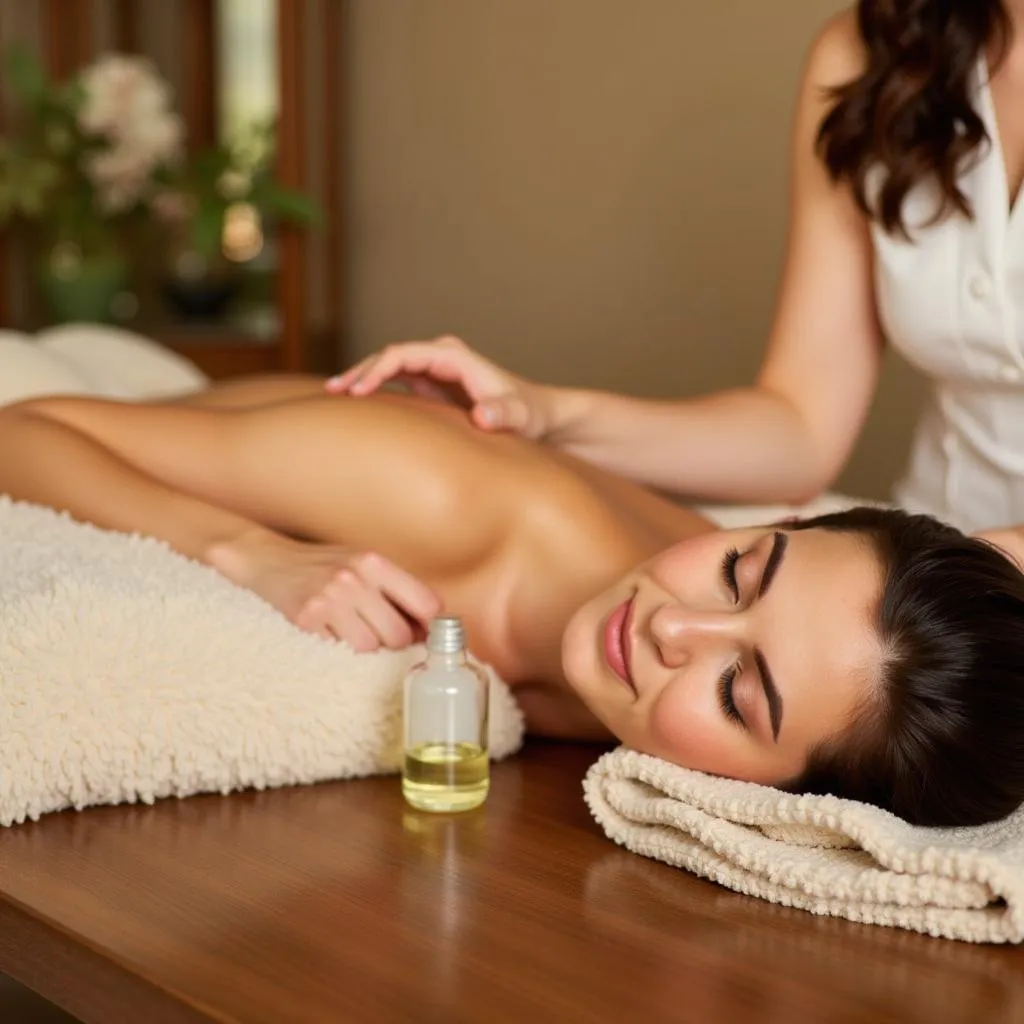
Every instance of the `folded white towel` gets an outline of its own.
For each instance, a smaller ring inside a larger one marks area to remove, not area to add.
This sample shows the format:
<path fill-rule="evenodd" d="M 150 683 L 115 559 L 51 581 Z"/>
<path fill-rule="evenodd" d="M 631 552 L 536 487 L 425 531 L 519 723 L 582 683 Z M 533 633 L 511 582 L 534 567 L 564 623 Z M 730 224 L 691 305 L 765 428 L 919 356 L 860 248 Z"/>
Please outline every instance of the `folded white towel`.
<path fill-rule="evenodd" d="M 182 557 L 157 541 L 99 530 L 43 508 L 0 497 L 0 824 L 7 825 L 59 809 L 293 784 L 395 771 L 400 763 L 400 679 L 423 649 L 360 655 L 344 645 L 302 633 L 266 603 L 202 565 Z M 498 759 L 520 747 L 524 720 L 507 687 L 492 675 L 491 754 Z"/>
<path fill-rule="evenodd" d="M 829 796 L 793 795 L 767 787 L 704 775 L 622 747 L 604 756 L 588 771 L 583 788 L 591 812 L 610 838 L 634 852 L 688 870 L 740 892 L 780 904 L 853 921 L 904 928 L 936 936 L 975 942 L 1019 942 L 1024 940 L 1024 808 L 998 822 L 966 829 L 915 827 L 877 807 Z"/>

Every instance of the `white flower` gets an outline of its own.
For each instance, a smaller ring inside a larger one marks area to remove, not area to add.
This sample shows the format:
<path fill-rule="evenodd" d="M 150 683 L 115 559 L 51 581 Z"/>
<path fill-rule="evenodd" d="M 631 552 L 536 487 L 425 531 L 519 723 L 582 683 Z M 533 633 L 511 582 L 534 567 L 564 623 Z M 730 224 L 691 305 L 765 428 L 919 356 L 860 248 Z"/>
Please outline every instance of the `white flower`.
<path fill-rule="evenodd" d="M 157 74 L 152 62 L 140 57 L 110 54 L 100 58 L 82 72 L 79 79 L 84 95 L 84 101 L 79 112 L 79 126 L 86 132 L 114 137 L 123 135 L 125 130 L 135 128 L 141 123 L 153 118 L 160 118 L 170 113 L 172 96 L 170 86 Z"/>
<path fill-rule="evenodd" d="M 83 133 L 106 139 L 108 148 L 90 158 L 85 169 L 97 190 L 97 199 L 102 208 L 112 212 L 128 208 L 140 198 L 153 171 L 162 164 L 171 164 L 181 160 L 184 140 L 184 126 L 181 118 L 171 109 L 172 91 L 150 62 L 142 58 L 114 54 L 101 57 L 81 73 L 80 82 L 85 97 L 78 113 L 78 124 Z"/>
<path fill-rule="evenodd" d="M 131 137 L 124 140 L 125 144 L 131 144 L 149 154 L 153 162 L 169 164 L 177 163 L 182 157 L 185 132 L 183 120 L 176 114 L 168 113 L 160 117 L 142 121 L 137 125 Z"/>
<path fill-rule="evenodd" d="M 120 212 L 133 206 L 141 197 L 146 187 L 152 168 L 149 162 L 131 150 L 122 147 L 97 153 L 86 159 L 85 170 L 96 190 L 98 204 L 107 212 Z"/>

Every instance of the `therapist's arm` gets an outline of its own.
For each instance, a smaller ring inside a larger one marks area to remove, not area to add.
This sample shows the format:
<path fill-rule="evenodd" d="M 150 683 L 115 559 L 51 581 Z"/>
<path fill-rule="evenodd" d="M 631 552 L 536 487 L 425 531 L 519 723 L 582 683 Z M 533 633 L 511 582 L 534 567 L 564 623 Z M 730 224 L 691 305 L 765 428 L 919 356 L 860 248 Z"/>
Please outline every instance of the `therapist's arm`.
<path fill-rule="evenodd" d="M 845 464 L 860 433 L 876 387 L 882 355 L 873 287 L 872 250 L 867 221 L 846 185 L 834 183 L 816 151 L 817 132 L 831 104 L 829 87 L 853 79 L 863 69 L 864 57 L 854 18 L 848 13 L 830 23 L 814 45 L 804 76 L 793 136 L 788 243 L 780 294 L 765 360 L 754 384 L 700 397 L 656 401 L 603 391 L 545 387 L 515 376 L 450 340 L 398 344 L 368 358 L 333 381 L 330 388 L 357 395 L 368 394 L 390 379 L 412 377 L 414 386 L 461 386 L 476 424 L 483 429 L 507 429 L 549 444 L 614 473 L 669 492 L 700 500 L 802 503 L 830 487 Z M 715 359 L 720 342 L 708 335 L 678 343 L 699 346 Z M 727 277 L 719 285 L 725 294 L 737 288 Z M 629 352 L 634 343 L 628 335 L 617 342 Z"/>
<path fill-rule="evenodd" d="M 804 74 L 791 145 L 790 209 L 785 263 L 766 355 L 754 385 L 689 399 L 659 402 L 594 391 L 561 392 L 554 401 L 548 442 L 612 471 L 661 488 L 705 500 L 803 503 L 833 485 L 859 436 L 877 385 L 883 350 L 877 319 L 869 226 L 847 186 L 833 182 L 817 151 L 817 131 L 831 104 L 829 86 L 855 78 L 863 68 L 863 53 L 853 18 L 846 13 L 828 24 L 814 44 Z M 713 353 L 715 339 L 692 341 Z M 723 279 L 721 288 L 727 292 L 733 283 Z"/>

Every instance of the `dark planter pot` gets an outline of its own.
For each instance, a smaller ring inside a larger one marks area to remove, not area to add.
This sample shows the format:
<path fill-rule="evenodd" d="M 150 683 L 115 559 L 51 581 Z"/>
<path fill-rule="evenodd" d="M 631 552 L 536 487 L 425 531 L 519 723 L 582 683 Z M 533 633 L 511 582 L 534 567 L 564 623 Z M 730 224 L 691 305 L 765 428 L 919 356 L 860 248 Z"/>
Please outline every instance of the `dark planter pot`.
<path fill-rule="evenodd" d="M 181 318 L 188 321 L 209 321 L 222 319 L 239 290 L 240 282 L 236 277 L 226 276 L 192 278 L 166 278 L 162 286 L 163 296 L 169 307 Z"/>

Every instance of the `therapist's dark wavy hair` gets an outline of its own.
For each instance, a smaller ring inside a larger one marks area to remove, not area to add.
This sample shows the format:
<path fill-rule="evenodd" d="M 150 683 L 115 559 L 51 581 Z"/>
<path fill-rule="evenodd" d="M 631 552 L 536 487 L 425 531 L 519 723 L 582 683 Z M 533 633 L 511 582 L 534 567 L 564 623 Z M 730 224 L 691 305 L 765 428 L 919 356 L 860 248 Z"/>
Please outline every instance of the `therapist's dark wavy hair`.
<path fill-rule="evenodd" d="M 1011 23 L 1001 0 L 860 0 L 857 6 L 858 29 L 868 55 L 865 71 L 857 78 L 833 90 L 834 105 L 822 121 L 817 140 L 819 152 L 833 180 L 850 184 L 858 206 L 869 216 L 878 220 L 889 233 L 907 235 L 902 206 L 911 187 L 928 178 L 937 183 L 941 199 L 935 221 L 957 210 L 970 217 L 974 213 L 957 180 L 965 160 L 990 141 L 982 120 L 970 101 L 973 77 L 983 50 L 992 42 L 1001 60 L 1011 37 Z M 868 174 L 876 165 L 884 171 L 878 196 L 868 196 Z"/>
<path fill-rule="evenodd" d="M 1005 817 L 1024 800 L 1024 574 L 995 547 L 926 516 L 872 508 L 857 509 L 805 520 L 788 529 L 820 528 L 858 535 L 868 542 L 878 556 L 884 583 L 874 620 L 884 653 L 882 679 L 842 732 L 812 751 L 804 774 L 783 788 L 795 791 L 833 794 L 882 806 L 915 825 L 969 826 Z"/>

